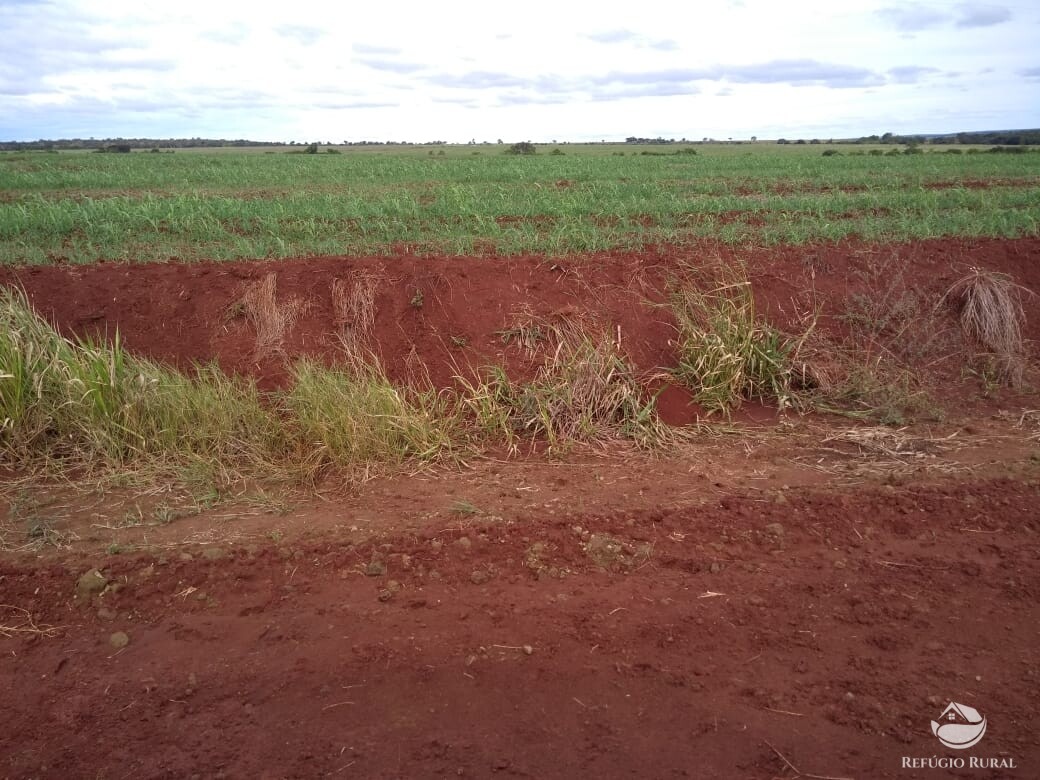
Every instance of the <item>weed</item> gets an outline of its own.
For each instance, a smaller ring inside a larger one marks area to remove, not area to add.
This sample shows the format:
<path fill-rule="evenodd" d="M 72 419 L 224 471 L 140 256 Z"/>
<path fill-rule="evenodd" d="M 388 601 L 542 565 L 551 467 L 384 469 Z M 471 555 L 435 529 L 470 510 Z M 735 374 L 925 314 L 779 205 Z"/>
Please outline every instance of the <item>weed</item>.
<path fill-rule="evenodd" d="M 422 309 L 424 305 L 424 294 L 422 290 L 418 288 L 416 288 L 410 300 L 410 305 L 416 309 Z"/>
<path fill-rule="evenodd" d="M 9 462 L 26 466 L 34 463 L 67 468 L 127 467 L 131 463 L 163 471 L 194 470 L 210 479 L 219 474 L 266 473 L 273 476 L 282 470 L 274 464 L 283 458 L 284 434 L 275 414 L 264 407 L 253 384 L 229 378 L 214 368 L 199 368 L 193 378 L 125 353 L 117 334 L 111 345 L 67 341 L 35 314 L 21 293 L 5 287 L 0 293 L 0 415 L 5 421 L 0 446 Z"/>
<path fill-rule="evenodd" d="M 611 334 L 607 330 L 589 329 L 575 321 L 546 327 L 549 341 L 555 344 L 542 367 L 530 382 L 519 384 L 512 382 L 501 367 L 487 368 L 481 380 L 469 381 L 459 378 L 464 390 L 460 399 L 484 431 L 505 436 L 513 444 L 517 435 L 545 436 L 551 447 L 559 448 L 571 442 L 599 442 L 618 437 L 629 439 L 643 446 L 651 446 L 668 440 L 668 430 L 657 418 L 654 399 L 644 400 L 632 367 Z"/>
<path fill-rule="evenodd" d="M 144 525 L 145 523 L 144 513 L 139 506 L 135 506 L 132 510 L 127 511 L 122 522 L 118 527 L 122 528 L 129 527 L 135 527 Z"/>
<path fill-rule="evenodd" d="M 514 342 L 530 351 L 534 351 L 538 349 L 541 343 L 547 339 L 547 331 L 542 325 L 532 322 L 528 322 L 495 332 L 503 345 L 508 345 Z"/>
<path fill-rule="evenodd" d="M 793 359 L 800 344 L 784 337 L 757 316 L 750 282 L 742 268 L 725 268 L 718 266 L 714 269 L 717 277 L 706 291 L 702 289 L 704 273 L 687 268 L 686 277 L 672 285 L 671 307 L 678 325 L 678 365 L 675 370 L 676 377 L 694 392 L 694 399 L 710 412 L 726 412 L 739 406 L 743 400 L 754 398 L 776 400 L 782 409 L 792 401 Z"/>
<path fill-rule="evenodd" d="M 347 361 L 341 368 L 330 369 L 310 361 L 301 361 L 293 367 L 294 386 L 285 396 L 286 409 L 295 421 L 313 469 L 330 465 L 355 471 L 381 464 L 398 464 L 409 458 L 432 459 L 451 449 L 452 416 L 445 400 L 435 393 L 410 390 L 392 385 L 374 357 L 357 354 L 347 356 Z"/>
<path fill-rule="evenodd" d="M 450 509 L 451 513 L 462 516 L 467 517 L 481 514 L 481 510 L 468 500 L 462 499 L 454 502 Z"/>
<path fill-rule="evenodd" d="M 845 310 L 837 317 L 849 330 L 858 347 L 869 353 L 881 351 L 890 353 L 905 363 L 920 363 L 935 359 L 937 355 L 952 351 L 949 328 L 937 315 L 934 298 L 930 299 L 925 291 L 906 280 L 904 265 L 896 255 L 882 258 L 872 258 L 854 274 L 862 289 L 848 296 Z"/>
<path fill-rule="evenodd" d="M 180 514 L 171 506 L 164 502 L 155 506 L 152 511 L 152 515 L 153 523 L 159 525 L 167 525 L 175 520 Z"/>
<path fill-rule="evenodd" d="M 955 335 L 939 315 L 934 302 L 925 291 L 907 282 L 902 263 L 895 255 L 870 260 L 854 275 L 860 289 L 847 298 L 845 309 L 834 317 L 844 326 L 845 335 L 840 338 L 815 331 L 803 346 L 805 378 L 802 396 L 805 404 L 821 411 L 888 425 L 902 425 L 914 419 L 940 419 L 941 414 L 929 391 L 931 367 L 940 363 L 956 350 Z"/>

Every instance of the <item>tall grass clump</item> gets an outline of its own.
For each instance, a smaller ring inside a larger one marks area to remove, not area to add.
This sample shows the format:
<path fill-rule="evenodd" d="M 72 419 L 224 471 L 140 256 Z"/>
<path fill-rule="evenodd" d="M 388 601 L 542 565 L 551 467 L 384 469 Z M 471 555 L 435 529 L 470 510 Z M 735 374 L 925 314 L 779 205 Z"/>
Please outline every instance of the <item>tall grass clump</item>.
<path fill-rule="evenodd" d="M 366 471 L 378 464 L 399 464 L 409 459 L 430 460 L 452 450 L 454 416 L 450 403 L 431 389 L 403 388 L 392 384 L 374 357 L 352 351 L 348 345 L 347 361 L 338 367 L 329 368 L 309 360 L 301 360 L 293 368 L 294 385 L 284 398 L 286 409 L 297 427 L 301 442 L 315 469 L 330 467 Z"/>
<path fill-rule="evenodd" d="M 0 290 L 0 415 L 3 421 L 0 449 L 7 461 L 26 466 L 46 462 L 66 467 L 188 469 L 193 473 L 270 475 L 285 457 L 290 445 L 276 416 L 264 406 L 254 384 L 229 378 L 213 368 L 199 368 L 192 377 L 126 353 L 117 335 L 111 344 L 64 339 L 31 308 L 22 292 L 7 288 Z"/>
<path fill-rule="evenodd" d="M 503 436 L 514 446 L 517 436 L 545 437 L 551 449 L 572 442 L 596 443 L 618 438 L 631 440 L 641 446 L 660 444 L 668 438 L 668 430 L 659 419 L 654 398 L 646 400 L 629 360 L 608 331 L 587 328 L 575 321 L 545 326 L 549 351 L 543 365 L 529 382 L 513 382 L 500 367 L 486 369 L 482 381 L 459 380 L 463 387 L 461 400 L 486 434 Z"/>
<path fill-rule="evenodd" d="M 1015 386 L 1022 382 L 1025 364 L 1025 350 L 1022 330 L 1025 324 L 1025 311 L 1021 298 L 1021 289 L 1008 275 L 974 268 L 950 287 L 943 299 L 954 301 L 959 308 L 961 329 L 971 341 L 988 351 L 996 358 L 1001 379 Z"/>
<path fill-rule="evenodd" d="M 747 399 L 775 400 L 782 409 L 791 403 L 794 374 L 793 358 L 801 343 L 787 338 L 757 315 L 750 282 L 742 269 L 720 269 L 715 279 L 705 284 L 704 274 L 690 270 L 673 287 L 670 304 L 678 325 L 678 364 L 674 371 L 679 380 L 693 391 L 695 401 L 711 412 L 729 412 Z"/>

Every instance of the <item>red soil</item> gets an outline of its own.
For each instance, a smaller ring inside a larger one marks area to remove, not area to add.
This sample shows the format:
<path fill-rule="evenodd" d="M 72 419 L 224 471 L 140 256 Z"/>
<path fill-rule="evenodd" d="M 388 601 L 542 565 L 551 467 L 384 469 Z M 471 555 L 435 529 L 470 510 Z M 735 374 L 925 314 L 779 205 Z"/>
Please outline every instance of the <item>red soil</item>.
<path fill-rule="evenodd" d="M 940 771 L 903 769 L 904 757 L 998 759 L 1017 768 L 964 772 L 964 777 L 1037 777 L 1040 596 L 1040 430 L 1024 411 L 1040 407 L 1030 396 L 1002 413 L 920 432 L 923 446 L 901 455 L 865 454 L 799 419 L 733 436 L 708 436 L 664 456 L 573 457 L 565 461 L 477 459 L 468 468 L 383 476 L 343 495 L 331 478 L 317 495 L 292 497 L 285 517 L 265 495 L 164 524 L 118 527 L 178 495 L 162 485 L 153 494 L 124 496 L 30 490 L 41 507 L 26 519 L 26 496 L 7 485 L 8 519 L 0 528 L 5 548 L 33 541 L 32 523 L 67 511 L 53 529 L 80 538 L 70 548 L 0 556 L 0 777 L 527 777 L 892 778 L 941 776 Z M 765 249 L 711 245 L 555 259 L 394 258 L 3 269 L 0 282 L 21 283 L 40 311 L 70 334 L 120 333 L 130 349 L 179 366 L 212 359 L 275 386 L 285 380 L 284 356 L 253 361 L 254 333 L 233 308 L 247 284 L 274 272 L 280 303 L 295 298 L 307 305 L 284 344 L 285 355 L 336 356 L 330 283 L 364 271 L 384 275 L 377 297 L 376 346 L 393 375 L 406 378 L 405 357 L 414 350 L 440 385 L 456 371 L 500 360 L 518 374 L 532 371 L 534 360 L 499 334 L 531 317 L 590 317 L 621 331 L 622 343 L 644 373 L 672 363 L 673 322 L 660 304 L 666 280 L 680 261 L 745 260 L 762 310 L 778 325 L 792 324 L 810 287 L 831 313 L 862 287 L 865 267 L 894 257 L 909 284 L 940 293 L 972 266 L 1004 271 L 1030 291 L 1040 292 L 1040 240 L 949 240 L 882 246 L 853 243 Z M 948 751 L 929 728 L 952 700 L 977 708 L 989 721 L 985 738 L 972 750 Z M 660 397 L 665 414 L 679 423 L 690 414 L 685 395 L 672 388 Z M 109 583 L 103 593 L 76 595 L 80 576 L 96 566 Z M 1040 339 L 1034 301 L 1027 336 Z M 122 650 L 110 643 L 116 631 L 130 639 Z"/>
<path fill-rule="evenodd" d="M 4 602 L 30 611 L 38 628 L 60 627 L 53 637 L 25 634 L 2 641 L 4 775 L 10 777 L 403 777 L 434 776 L 791 778 L 786 761 L 812 776 L 890 778 L 927 776 L 901 769 L 903 757 L 955 756 L 932 736 L 929 725 L 952 699 L 978 708 L 990 721 L 984 741 L 964 756 L 1013 758 L 1019 771 L 989 771 L 978 777 L 1034 777 L 1040 762 L 1037 692 L 1040 498 L 1036 482 L 997 480 L 960 486 L 785 492 L 783 499 L 727 494 L 687 498 L 685 505 L 602 514 L 530 512 L 524 517 L 442 523 L 403 533 L 374 506 L 375 536 L 353 544 L 347 532 L 310 542 L 222 546 L 223 557 L 185 556 L 186 547 L 145 556 L 0 561 Z M 100 567 L 113 586 L 102 596 L 74 598 L 77 578 L 93 566 Z M 117 651 L 108 639 L 117 630 L 130 636 L 129 646 Z M 24 616 L 7 608 L 0 623 L 24 627 Z"/>
<path fill-rule="evenodd" d="M 746 262 L 760 306 L 777 326 L 791 325 L 796 313 L 795 299 L 808 306 L 807 292 L 812 289 L 826 312 L 837 312 L 849 295 L 863 289 L 862 271 L 872 262 L 890 261 L 903 270 L 907 285 L 940 293 L 972 266 L 1005 272 L 1026 288 L 1040 294 L 1040 239 L 946 239 L 891 245 L 849 242 L 791 247 L 736 247 L 709 242 L 682 248 L 668 247 L 637 253 L 607 253 L 550 259 L 536 255 L 504 259 L 443 257 L 335 258 L 193 264 L 109 264 L 0 269 L 0 283 L 22 285 L 39 311 L 68 334 L 111 336 L 117 330 L 130 350 L 182 367 L 216 359 L 226 370 L 258 376 L 267 387 L 284 382 L 286 358 L 305 354 L 335 359 L 338 349 L 330 288 L 334 279 L 349 280 L 361 271 L 381 277 L 376 300 L 375 345 L 393 379 L 406 378 L 405 357 L 413 353 L 425 363 L 436 386 L 450 385 L 453 375 L 500 362 L 522 376 L 534 363 L 515 343 L 504 344 L 503 332 L 536 318 L 551 320 L 579 315 L 597 321 L 615 333 L 619 326 L 623 345 L 639 369 L 649 373 L 674 363 L 674 322 L 663 303 L 667 281 L 681 263 Z M 278 301 L 301 300 L 306 307 L 284 342 L 284 355 L 254 360 L 255 334 L 244 317 L 235 316 L 234 307 L 246 286 L 272 272 L 277 275 Z M 1027 335 L 1040 340 L 1040 317 L 1033 317 Z"/>

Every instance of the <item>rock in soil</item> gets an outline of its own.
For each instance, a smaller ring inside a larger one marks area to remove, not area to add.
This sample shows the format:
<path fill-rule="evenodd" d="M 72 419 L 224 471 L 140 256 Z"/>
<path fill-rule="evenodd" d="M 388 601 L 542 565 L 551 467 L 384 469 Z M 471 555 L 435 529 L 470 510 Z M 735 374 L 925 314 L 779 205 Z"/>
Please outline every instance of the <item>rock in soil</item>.
<path fill-rule="evenodd" d="M 373 560 L 367 565 L 365 573 L 368 576 L 373 577 L 377 577 L 385 575 L 387 570 L 385 563 L 379 560 Z"/>
<path fill-rule="evenodd" d="M 77 597 L 83 599 L 89 599 L 90 597 L 103 591 L 108 584 L 108 580 L 98 569 L 93 568 L 80 576 L 77 581 L 76 590 Z"/>

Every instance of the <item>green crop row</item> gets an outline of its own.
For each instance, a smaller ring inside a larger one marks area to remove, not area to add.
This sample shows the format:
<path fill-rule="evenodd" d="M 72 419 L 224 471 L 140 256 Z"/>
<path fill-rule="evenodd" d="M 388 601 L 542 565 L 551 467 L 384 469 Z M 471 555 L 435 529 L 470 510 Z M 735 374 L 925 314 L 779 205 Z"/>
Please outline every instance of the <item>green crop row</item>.
<path fill-rule="evenodd" d="M 792 243 L 853 237 L 882 241 L 958 235 L 1036 236 L 1040 222 L 1040 155 L 951 155 L 935 153 L 889 157 L 808 155 L 751 147 L 753 152 L 607 156 L 586 154 L 508 156 L 491 150 L 468 156 L 428 157 L 387 152 L 314 155 L 239 153 L 189 153 L 156 155 L 0 154 L 0 261 L 6 264 L 119 260 L 218 259 L 325 254 L 386 254 L 398 252 L 465 254 L 565 253 L 714 238 L 727 242 Z"/>

